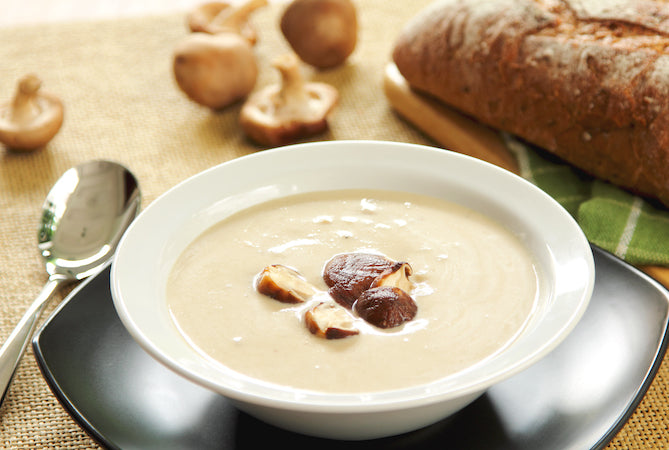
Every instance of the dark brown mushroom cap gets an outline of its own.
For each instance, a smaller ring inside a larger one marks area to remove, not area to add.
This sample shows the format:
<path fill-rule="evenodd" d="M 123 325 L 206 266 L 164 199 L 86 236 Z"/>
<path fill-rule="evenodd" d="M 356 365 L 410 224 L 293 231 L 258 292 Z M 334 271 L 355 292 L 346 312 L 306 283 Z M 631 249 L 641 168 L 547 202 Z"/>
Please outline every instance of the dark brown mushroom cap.
<path fill-rule="evenodd" d="M 363 292 L 354 304 L 353 309 L 359 316 L 371 324 L 380 328 L 393 328 L 413 319 L 417 313 L 417 305 L 410 295 L 397 287 L 385 286 L 368 289 Z"/>
<path fill-rule="evenodd" d="M 368 289 L 377 277 L 393 267 L 397 263 L 381 255 L 366 253 L 348 253 L 336 255 L 324 265 L 323 278 L 326 284 L 330 289 L 328 291 L 335 301 L 345 307 L 351 308 L 353 304 L 364 291 Z"/>

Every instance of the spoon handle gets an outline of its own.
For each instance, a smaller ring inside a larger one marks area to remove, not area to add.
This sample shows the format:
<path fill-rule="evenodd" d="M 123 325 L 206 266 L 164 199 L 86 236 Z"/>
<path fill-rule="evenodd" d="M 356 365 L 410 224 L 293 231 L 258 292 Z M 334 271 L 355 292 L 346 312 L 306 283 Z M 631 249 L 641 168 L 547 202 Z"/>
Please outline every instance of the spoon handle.
<path fill-rule="evenodd" d="M 38 296 L 28 309 L 15 328 L 4 343 L 0 349 L 0 387 L 2 393 L 0 399 L 0 405 L 3 403 L 17 367 L 36 327 L 39 317 L 53 295 L 66 279 L 60 278 L 50 277 L 48 281 Z"/>

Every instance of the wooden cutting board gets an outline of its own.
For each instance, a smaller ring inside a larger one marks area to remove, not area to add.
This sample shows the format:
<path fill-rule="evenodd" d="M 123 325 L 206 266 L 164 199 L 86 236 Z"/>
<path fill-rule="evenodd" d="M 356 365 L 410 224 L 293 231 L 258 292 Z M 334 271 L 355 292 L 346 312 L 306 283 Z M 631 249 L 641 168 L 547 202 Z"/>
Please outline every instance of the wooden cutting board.
<path fill-rule="evenodd" d="M 518 174 L 519 170 L 515 158 L 508 150 L 500 138 L 498 132 L 463 115 L 431 98 L 422 95 L 412 90 L 393 63 L 389 63 L 385 70 L 383 87 L 385 94 L 393 108 L 404 118 L 443 147 L 484 160 Z M 644 266 L 639 268 L 664 285 L 669 288 L 669 268 L 656 266 Z"/>

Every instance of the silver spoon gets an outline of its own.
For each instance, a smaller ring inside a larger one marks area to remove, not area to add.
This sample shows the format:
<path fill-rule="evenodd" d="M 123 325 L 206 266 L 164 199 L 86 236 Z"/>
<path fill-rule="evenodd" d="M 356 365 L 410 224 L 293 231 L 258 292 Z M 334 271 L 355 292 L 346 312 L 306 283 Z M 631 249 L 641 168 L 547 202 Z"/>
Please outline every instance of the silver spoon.
<path fill-rule="evenodd" d="M 141 198 L 136 178 L 124 167 L 111 161 L 97 160 L 81 164 L 66 171 L 56 183 L 48 194 L 42 208 L 42 216 L 38 236 L 38 247 L 46 264 L 46 270 L 49 276 L 46 284 L 0 349 L 0 387 L 2 391 L 0 406 L 5 398 L 16 369 L 37 325 L 38 319 L 55 292 L 65 284 L 83 279 L 98 272 L 111 259 L 122 235 L 139 211 Z"/>

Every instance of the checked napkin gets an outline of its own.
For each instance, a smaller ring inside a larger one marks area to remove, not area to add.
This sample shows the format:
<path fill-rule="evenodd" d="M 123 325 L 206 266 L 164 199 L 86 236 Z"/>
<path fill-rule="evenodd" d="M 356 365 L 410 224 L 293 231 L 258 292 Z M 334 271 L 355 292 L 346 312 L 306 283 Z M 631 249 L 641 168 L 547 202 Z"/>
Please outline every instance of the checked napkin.
<path fill-rule="evenodd" d="M 578 222 L 587 238 L 591 243 L 612 253 L 633 265 L 648 265 L 669 266 L 669 211 L 655 206 L 648 201 L 603 181 L 592 178 L 561 162 L 540 150 L 505 133 L 503 138 L 506 145 L 516 158 L 520 168 L 520 175 L 546 192 L 565 208 Z"/>

